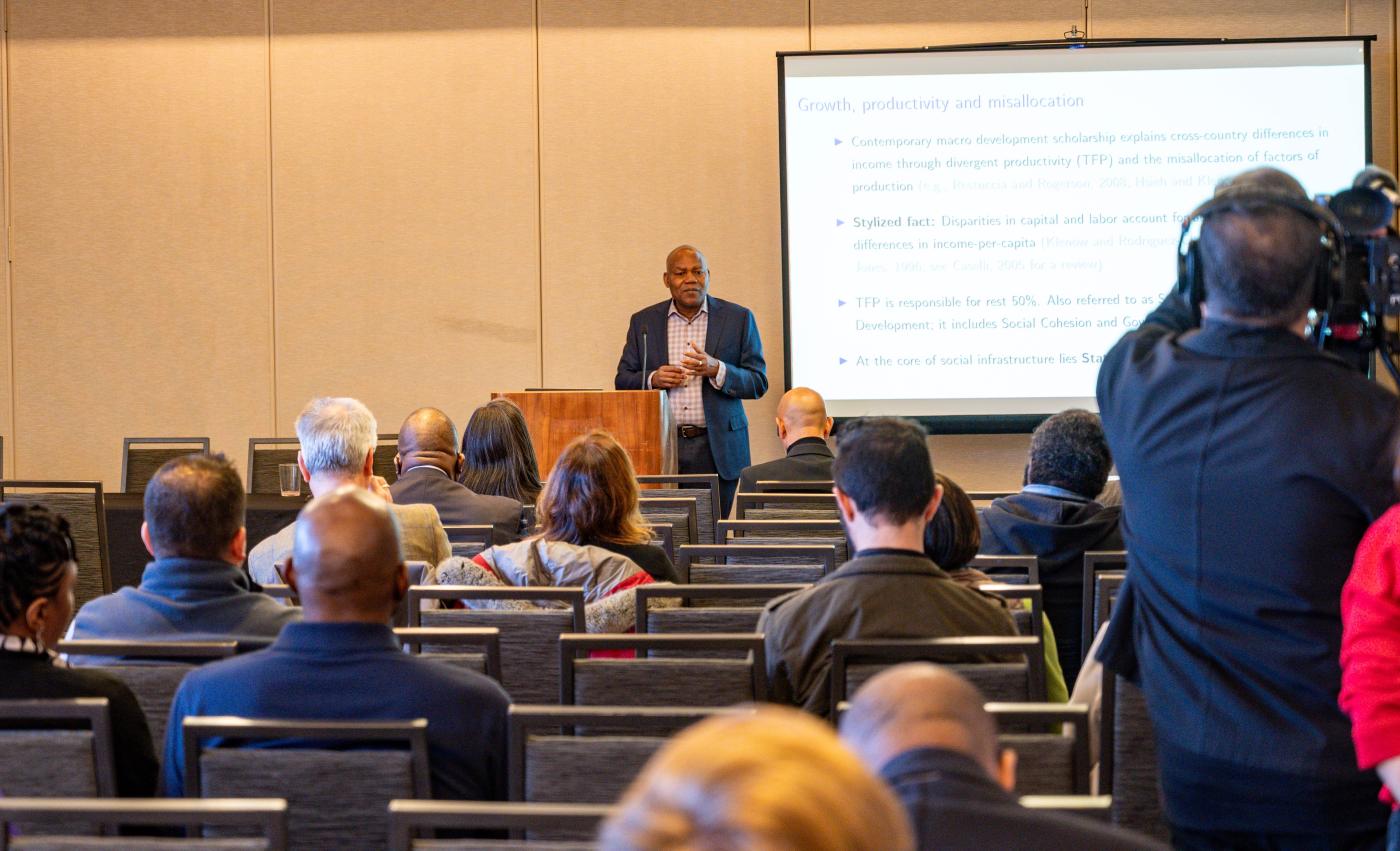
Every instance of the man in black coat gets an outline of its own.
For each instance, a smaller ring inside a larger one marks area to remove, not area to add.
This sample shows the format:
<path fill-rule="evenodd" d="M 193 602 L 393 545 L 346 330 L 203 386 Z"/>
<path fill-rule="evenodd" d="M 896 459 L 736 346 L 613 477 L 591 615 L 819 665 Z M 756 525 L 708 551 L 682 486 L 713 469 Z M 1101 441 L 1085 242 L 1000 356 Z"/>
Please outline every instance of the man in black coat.
<path fill-rule="evenodd" d="M 520 539 L 523 505 L 507 497 L 478 494 L 455 480 L 465 459 L 458 450 L 457 433 L 454 423 L 440 410 L 428 407 L 416 410 L 407 417 L 400 429 L 395 464 L 398 478 L 389 488 L 396 505 L 429 504 L 435 507 L 444 526 L 465 525 L 490 525 L 494 527 L 492 544 L 506 544 Z"/>
<path fill-rule="evenodd" d="M 979 513 L 981 553 L 992 555 L 1036 555 L 1046 614 L 1053 629 L 1058 654 L 1067 683 L 1073 684 L 1080 668 L 1083 571 L 1082 562 L 1085 551 L 1121 550 L 1123 546 L 1119 530 L 1120 506 L 1103 507 L 1093 498 L 1104 489 L 1113 462 L 1099 417 L 1085 410 L 1070 409 L 1045 420 L 1032 435 L 1024 487 L 1019 493 L 997 499 Z"/>
<path fill-rule="evenodd" d="M 1130 567 L 1098 658 L 1142 688 L 1155 730 L 1167 819 L 1177 848 L 1380 848 L 1388 814 L 1377 802 L 1378 779 L 1357 769 L 1348 720 L 1338 708 L 1341 590 L 1363 532 L 1395 500 L 1388 449 L 1396 413 L 1396 397 L 1308 340 L 1306 329 L 1323 252 L 1321 222 L 1326 219 L 1291 176 L 1261 168 L 1221 186 L 1205 211 L 1194 258 L 1203 268 L 1204 301 L 1197 329 L 1190 302 L 1174 293 L 1106 355 L 1098 379 L 1098 403 L 1123 490 L 1123 530 Z"/>
<path fill-rule="evenodd" d="M 860 688 L 840 722 L 841 737 L 873 771 L 888 783 L 906 809 L 921 848 L 948 851 L 995 849 L 1092 849 L 1096 851 L 1149 851 L 1166 847 L 1147 837 L 1069 816 L 1023 808 L 1015 798 L 1016 754 L 999 748 L 996 721 L 983 709 L 984 697 L 972 684 L 948 669 L 928 663 L 906 663 L 880 673 Z"/>
<path fill-rule="evenodd" d="M 796 387 L 784 394 L 778 405 L 775 422 L 778 436 L 785 448 L 785 457 L 746 467 L 740 474 L 739 493 L 753 493 L 758 481 L 830 481 L 834 457 L 827 443 L 834 422 L 827 414 L 824 401 L 816 391 L 805 387 Z"/>

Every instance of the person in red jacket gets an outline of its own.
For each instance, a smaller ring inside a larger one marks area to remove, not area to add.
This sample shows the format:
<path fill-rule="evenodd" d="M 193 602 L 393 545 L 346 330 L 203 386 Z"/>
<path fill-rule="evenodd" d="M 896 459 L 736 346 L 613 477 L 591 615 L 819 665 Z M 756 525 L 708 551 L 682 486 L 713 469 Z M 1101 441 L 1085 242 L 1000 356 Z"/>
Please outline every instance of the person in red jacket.
<path fill-rule="evenodd" d="M 1400 846 L 1400 747 L 1400 504 L 1389 509 L 1368 529 L 1357 550 L 1353 568 L 1342 590 L 1343 641 L 1341 651 L 1342 681 L 1339 703 L 1352 720 L 1352 734 L 1359 768 L 1374 769 L 1384 785 L 1380 798 L 1392 807 L 1386 847 L 1394 851 Z M 1395 479 L 1400 487 L 1400 456 L 1396 458 Z"/>

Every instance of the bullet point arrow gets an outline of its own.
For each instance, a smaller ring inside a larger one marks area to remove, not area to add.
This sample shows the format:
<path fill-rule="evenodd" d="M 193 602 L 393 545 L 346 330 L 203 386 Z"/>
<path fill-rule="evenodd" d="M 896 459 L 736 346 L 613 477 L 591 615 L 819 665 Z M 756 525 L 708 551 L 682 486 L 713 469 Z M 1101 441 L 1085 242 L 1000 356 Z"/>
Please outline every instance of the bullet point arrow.
<path fill-rule="evenodd" d="M 848 361 L 844 358 L 838 357 L 839 365 L 844 365 Z"/>
<path fill-rule="evenodd" d="M 838 299 L 838 307 L 840 307 L 845 306 L 846 302 L 843 300 Z"/>
<path fill-rule="evenodd" d="M 837 220 L 836 218 L 836 226 L 840 226 L 844 225 L 844 221 L 838 218 Z"/>
<path fill-rule="evenodd" d="M 838 138 L 834 138 L 834 146 L 838 146 L 842 144 L 842 140 Z"/>

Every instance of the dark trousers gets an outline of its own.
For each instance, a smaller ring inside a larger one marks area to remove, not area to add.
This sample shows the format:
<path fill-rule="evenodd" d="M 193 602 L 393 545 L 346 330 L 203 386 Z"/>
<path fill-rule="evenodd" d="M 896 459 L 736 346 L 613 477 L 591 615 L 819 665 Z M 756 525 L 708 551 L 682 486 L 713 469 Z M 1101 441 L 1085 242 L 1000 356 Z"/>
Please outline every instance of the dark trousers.
<path fill-rule="evenodd" d="M 1171 831 L 1172 845 L 1176 851 L 1382 851 L 1386 846 L 1386 834 L 1384 830 L 1374 830 L 1355 833 L 1309 834 L 1269 833 L 1252 833 L 1229 831 L 1207 831 L 1182 829 L 1173 827 Z"/>
<path fill-rule="evenodd" d="M 677 434 L 677 472 L 683 474 L 718 473 L 711 451 L 707 432 L 702 432 L 696 436 L 688 438 Z M 725 479 L 720 477 L 721 517 L 728 518 L 738 483 L 738 479 Z"/>

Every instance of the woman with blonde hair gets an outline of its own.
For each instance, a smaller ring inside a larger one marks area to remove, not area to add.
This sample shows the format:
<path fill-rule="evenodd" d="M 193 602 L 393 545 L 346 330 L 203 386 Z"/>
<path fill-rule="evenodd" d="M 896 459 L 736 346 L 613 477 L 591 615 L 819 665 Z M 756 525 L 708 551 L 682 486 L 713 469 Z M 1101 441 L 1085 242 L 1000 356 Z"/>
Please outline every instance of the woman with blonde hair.
<path fill-rule="evenodd" d="M 714 716 L 677 735 L 650 760 L 623 798 L 618 810 L 601 828 L 598 846 L 605 851 L 661 851 L 665 849 L 752 849 L 778 851 L 912 851 L 914 845 L 907 816 L 893 793 L 840 742 L 831 727 L 800 711 L 775 706 L 759 708 L 751 714 Z"/>

